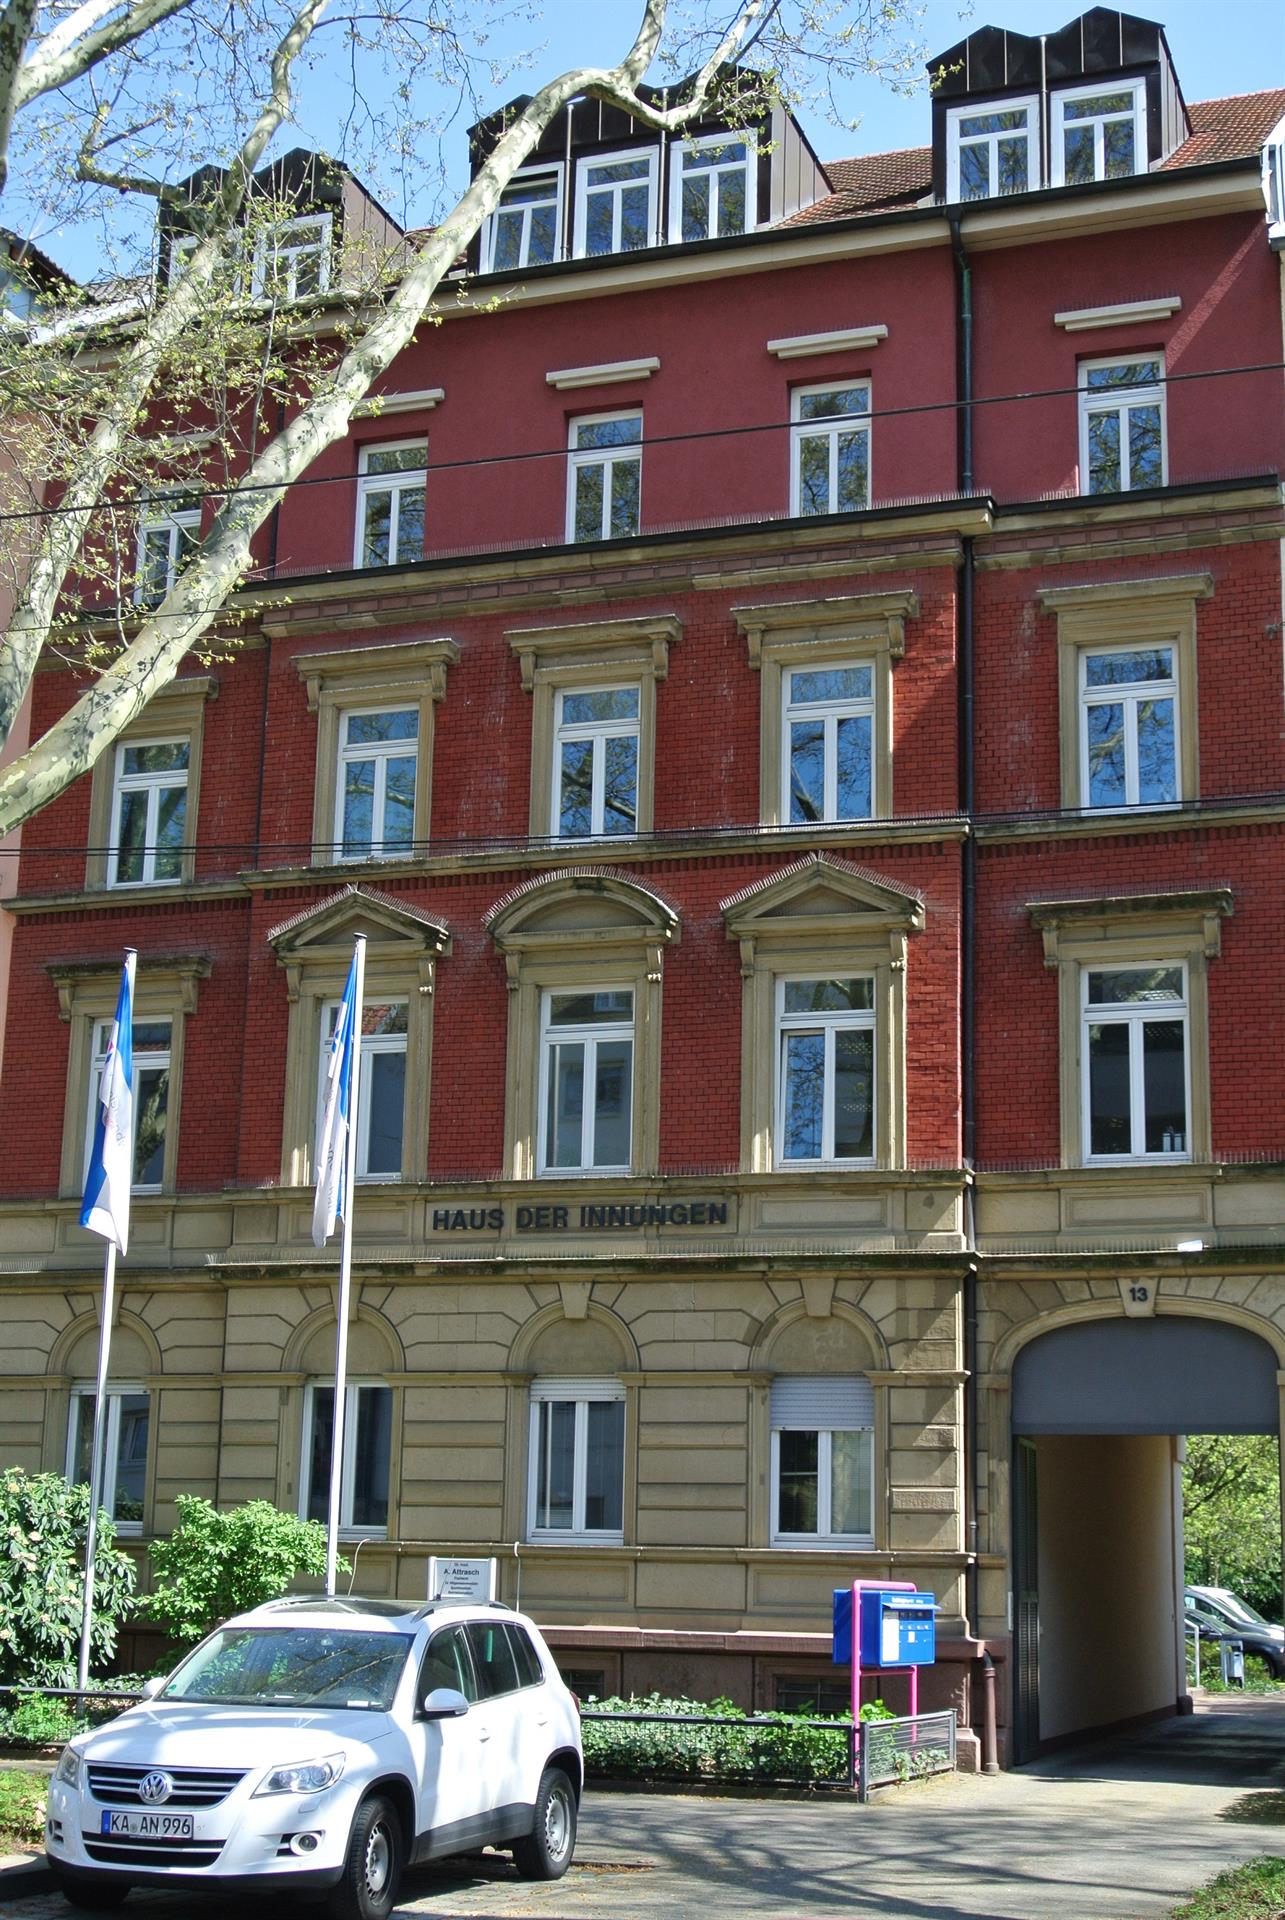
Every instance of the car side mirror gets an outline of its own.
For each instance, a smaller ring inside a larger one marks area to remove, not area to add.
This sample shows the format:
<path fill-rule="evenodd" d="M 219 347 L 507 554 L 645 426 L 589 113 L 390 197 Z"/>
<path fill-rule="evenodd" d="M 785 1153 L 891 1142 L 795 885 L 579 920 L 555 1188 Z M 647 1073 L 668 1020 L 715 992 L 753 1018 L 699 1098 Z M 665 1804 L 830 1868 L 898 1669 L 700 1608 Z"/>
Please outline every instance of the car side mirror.
<path fill-rule="evenodd" d="M 153 1676 L 145 1681 L 141 1689 L 141 1696 L 143 1701 L 147 1701 L 156 1697 L 166 1684 L 166 1676 Z"/>
<path fill-rule="evenodd" d="M 469 1709 L 469 1702 L 463 1694 L 454 1689 L 442 1687 L 429 1691 L 422 1704 L 422 1717 L 429 1720 L 442 1720 L 466 1715 Z"/>

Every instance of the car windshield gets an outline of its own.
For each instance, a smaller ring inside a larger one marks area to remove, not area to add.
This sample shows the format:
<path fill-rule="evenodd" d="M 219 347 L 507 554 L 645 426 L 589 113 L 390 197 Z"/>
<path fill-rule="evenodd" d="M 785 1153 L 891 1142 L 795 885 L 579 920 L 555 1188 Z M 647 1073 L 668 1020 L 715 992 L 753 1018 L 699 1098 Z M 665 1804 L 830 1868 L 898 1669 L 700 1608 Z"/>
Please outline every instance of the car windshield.
<path fill-rule="evenodd" d="M 245 1627 L 220 1630 L 192 1654 L 160 1693 L 159 1699 L 289 1708 L 319 1707 L 389 1711 L 412 1641 L 409 1635 L 363 1632 L 338 1628 L 297 1626 L 286 1629 Z"/>
<path fill-rule="evenodd" d="M 1251 1625 L 1266 1625 L 1271 1624 L 1256 1610 L 1229 1591 L 1219 1591 L 1214 1598 L 1214 1604 L 1224 1613 L 1233 1619 Z"/>

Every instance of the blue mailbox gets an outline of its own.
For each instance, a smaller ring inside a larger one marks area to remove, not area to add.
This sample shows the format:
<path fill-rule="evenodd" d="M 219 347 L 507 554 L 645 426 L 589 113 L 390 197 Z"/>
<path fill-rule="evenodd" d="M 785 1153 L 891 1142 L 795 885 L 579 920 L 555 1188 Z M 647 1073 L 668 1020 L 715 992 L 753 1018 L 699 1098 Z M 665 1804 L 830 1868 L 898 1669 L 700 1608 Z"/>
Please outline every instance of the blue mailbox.
<path fill-rule="evenodd" d="M 872 1668 L 928 1665 L 935 1662 L 935 1597 L 932 1593 L 875 1591 L 860 1593 L 859 1641 L 861 1665 Z"/>

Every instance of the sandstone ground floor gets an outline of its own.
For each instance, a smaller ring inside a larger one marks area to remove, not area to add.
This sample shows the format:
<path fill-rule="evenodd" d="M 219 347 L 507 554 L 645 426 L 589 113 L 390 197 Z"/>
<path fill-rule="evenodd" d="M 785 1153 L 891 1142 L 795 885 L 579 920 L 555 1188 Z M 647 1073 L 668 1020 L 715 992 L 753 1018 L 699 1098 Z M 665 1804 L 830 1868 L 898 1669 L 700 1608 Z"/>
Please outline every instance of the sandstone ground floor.
<path fill-rule="evenodd" d="M 923 1705 L 956 1707 L 965 1761 L 978 1762 L 992 1680 L 1000 1758 L 1024 1757 L 1094 1727 L 1172 1712 L 1184 1699 L 1180 1457 L 1190 1431 L 1280 1431 L 1285 1285 L 1264 1263 L 1193 1256 L 830 1256 L 810 1250 L 766 1259 L 388 1263 L 358 1270 L 349 1354 L 343 1544 L 361 1591 L 424 1597 L 430 1555 L 495 1556 L 501 1598 L 534 1614 L 581 1694 L 662 1691 L 768 1709 L 842 1710 L 848 1682 L 830 1659 L 831 1593 L 856 1578 L 910 1581 L 938 1599 L 939 1662 L 920 1688 Z M 256 1497 L 320 1518 L 326 1510 L 334 1393 L 335 1279 L 302 1259 L 293 1264 L 122 1270 L 112 1347 L 107 1498 L 122 1538 L 139 1552 L 173 1525 L 177 1495 L 196 1493 L 228 1506 Z M 0 1380 L 2 1464 L 83 1474 L 99 1331 L 95 1272 L 10 1273 L 4 1283 L 5 1370 Z M 869 1679 L 894 1709 L 905 1708 L 903 1676 Z"/>

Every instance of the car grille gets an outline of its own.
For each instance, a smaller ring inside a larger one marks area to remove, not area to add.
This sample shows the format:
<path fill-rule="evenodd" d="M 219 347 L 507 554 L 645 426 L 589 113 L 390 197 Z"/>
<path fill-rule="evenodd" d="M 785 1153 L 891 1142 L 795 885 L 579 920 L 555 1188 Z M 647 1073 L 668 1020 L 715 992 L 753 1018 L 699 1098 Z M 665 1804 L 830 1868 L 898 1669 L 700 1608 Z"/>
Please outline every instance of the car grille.
<path fill-rule="evenodd" d="M 246 1770 L 231 1771 L 201 1768 L 167 1768 L 163 1769 L 172 1781 L 172 1791 L 163 1804 L 163 1810 L 206 1809 L 220 1804 L 244 1777 Z M 90 1764 L 87 1771 L 89 1790 L 95 1800 L 108 1806 L 135 1807 L 147 1804 L 139 1800 L 138 1785 L 148 1774 L 161 1769 L 151 1766 Z"/>
<path fill-rule="evenodd" d="M 87 1856 L 96 1862 L 118 1866 L 204 1868 L 216 1862 L 224 1844 L 224 1840 L 203 1838 L 188 1840 L 121 1835 L 112 1837 L 86 1835 L 83 1842 Z"/>

